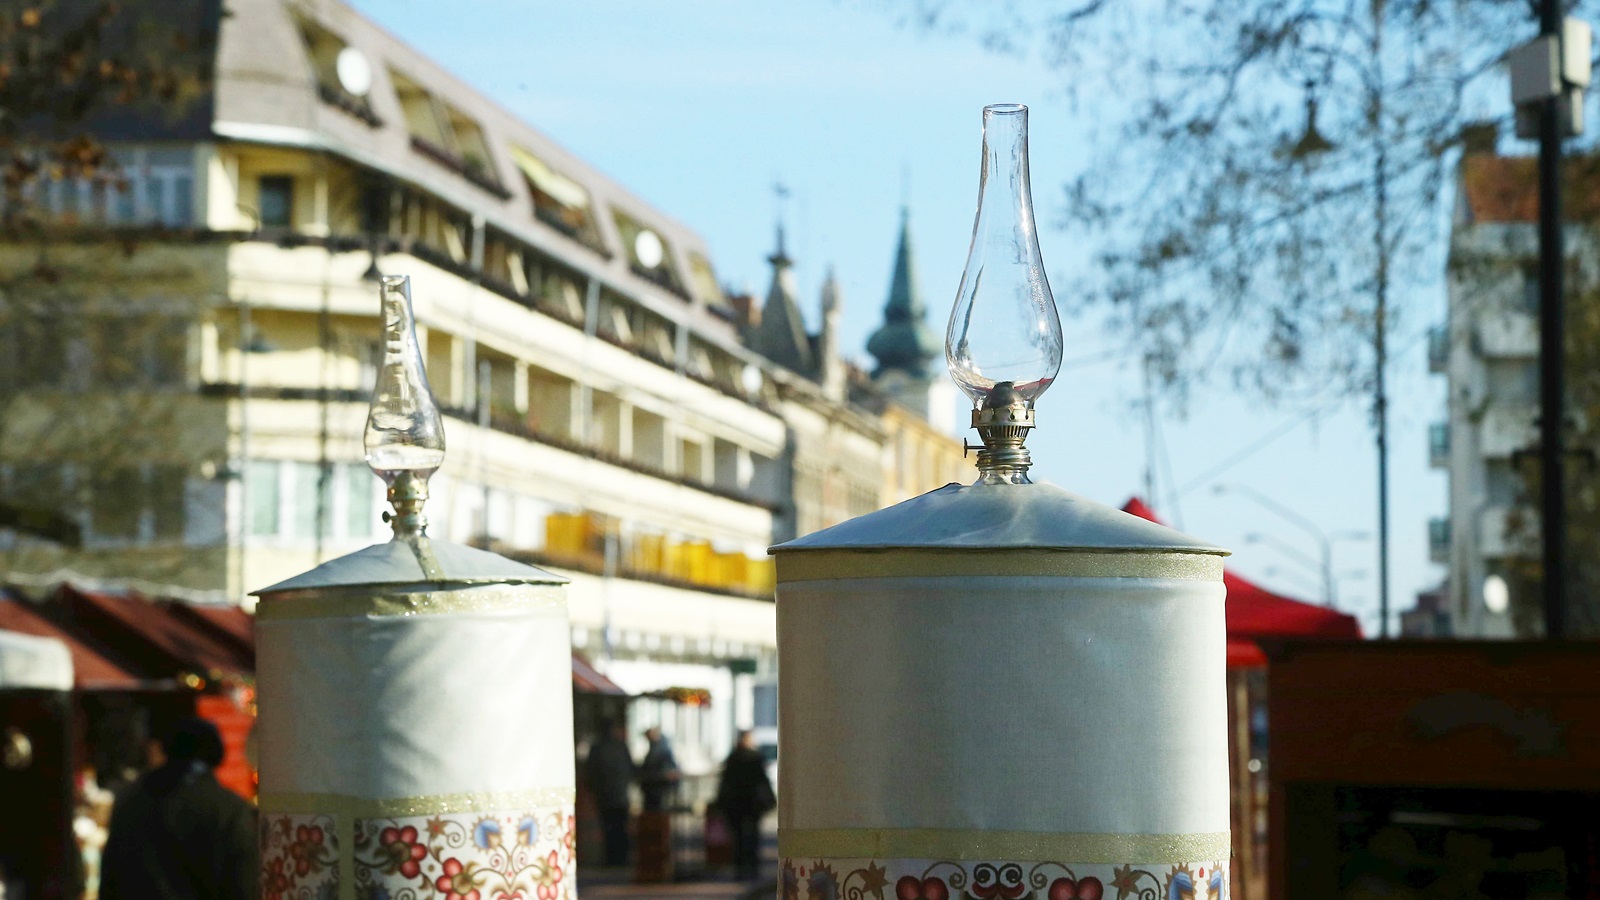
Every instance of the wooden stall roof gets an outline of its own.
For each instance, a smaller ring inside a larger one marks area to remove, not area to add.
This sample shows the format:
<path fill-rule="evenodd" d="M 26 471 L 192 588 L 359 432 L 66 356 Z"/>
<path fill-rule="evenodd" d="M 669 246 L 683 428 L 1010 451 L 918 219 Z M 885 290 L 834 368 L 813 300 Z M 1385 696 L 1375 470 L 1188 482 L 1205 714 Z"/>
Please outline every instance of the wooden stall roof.
<path fill-rule="evenodd" d="M 74 687 L 84 690 L 137 690 L 147 686 L 142 679 L 87 644 L 78 637 L 45 618 L 28 603 L 0 592 L 0 629 L 37 636 L 54 638 L 66 644 L 71 655 L 74 672 Z"/>
<path fill-rule="evenodd" d="M 72 625 L 97 638 L 101 643 L 126 649 L 131 661 L 166 676 L 174 676 L 185 672 L 248 675 L 254 670 L 254 650 L 241 647 L 211 626 L 174 611 L 174 604 L 154 601 L 134 592 L 116 593 L 84 589 L 64 583 L 58 590 L 57 599 Z"/>

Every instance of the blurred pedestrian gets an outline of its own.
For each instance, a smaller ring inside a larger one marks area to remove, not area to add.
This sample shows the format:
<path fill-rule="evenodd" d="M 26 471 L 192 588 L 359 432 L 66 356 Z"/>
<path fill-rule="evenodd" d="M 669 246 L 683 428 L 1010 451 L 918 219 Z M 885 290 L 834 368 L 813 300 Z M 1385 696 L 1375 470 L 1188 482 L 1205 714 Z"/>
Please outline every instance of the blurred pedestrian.
<path fill-rule="evenodd" d="M 643 798 L 643 811 L 648 812 L 663 812 L 672 806 L 681 774 L 670 743 L 659 727 L 652 726 L 643 733 L 650 745 L 639 767 L 639 777 Z"/>
<path fill-rule="evenodd" d="M 602 735 L 591 748 L 586 765 L 586 778 L 600 818 L 604 845 L 603 862 L 604 866 L 625 866 L 629 857 L 629 788 L 635 777 L 635 765 L 627 746 L 625 726 L 619 722 L 608 720 L 602 724 Z"/>
<path fill-rule="evenodd" d="M 753 880 L 759 876 L 760 847 L 760 819 L 776 807 L 776 796 L 767 774 L 765 759 L 755 747 L 753 733 L 747 729 L 739 733 L 735 746 L 725 761 L 715 803 L 726 821 L 732 838 L 734 861 L 738 879 Z"/>
<path fill-rule="evenodd" d="M 165 762 L 123 790 L 113 805 L 107 837 L 101 859 L 99 900 L 253 900 L 258 896 L 259 860 L 255 810 L 247 801 L 218 784 L 213 771 L 223 758 L 223 744 L 215 725 L 197 717 L 179 720 L 161 742 Z"/>

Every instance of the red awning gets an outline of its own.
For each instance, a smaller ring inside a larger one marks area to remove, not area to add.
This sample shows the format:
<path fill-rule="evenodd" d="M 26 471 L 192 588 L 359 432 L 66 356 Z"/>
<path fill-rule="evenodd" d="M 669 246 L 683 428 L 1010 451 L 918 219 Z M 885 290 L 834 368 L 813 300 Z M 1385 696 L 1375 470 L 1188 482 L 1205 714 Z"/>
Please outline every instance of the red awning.
<path fill-rule="evenodd" d="M 188 672 L 204 675 L 219 674 L 250 675 L 254 667 L 253 652 L 237 645 L 210 627 L 174 611 L 175 603 L 153 601 L 136 593 L 118 594 L 83 589 L 64 583 L 58 590 L 58 600 L 64 607 L 71 623 L 107 646 L 117 647 L 131 662 L 168 678 Z"/>
<path fill-rule="evenodd" d="M 611 696 L 628 696 L 627 692 L 593 667 L 581 654 L 573 650 L 571 664 L 574 689 L 581 693 L 595 694 Z"/>
<path fill-rule="evenodd" d="M 1227 593 L 1226 608 L 1226 623 L 1228 639 L 1228 665 L 1236 668 L 1266 665 L 1266 656 L 1255 642 L 1259 638 L 1286 637 L 1360 640 L 1362 636 L 1358 620 L 1353 616 L 1324 607 L 1303 602 L 1269 591 L 1238 575 L 1225 571 L 1224 578 Z M 1124 504 L 1123 511 L 1156 523 L 1162 520 L 1138 496 Z"/>
<path fill-rule="evenodd" d="M 136 690 L 145 686 L 141 679 L 90 647 L 78 638 L 50 621 L 33 609 L 26 602 L 8 597 L 0 597 L 0 629 L 36 636 L 53 638 L 65 642 L 71 656 L 74 672 L 74 687 L 85 690 Z"/>

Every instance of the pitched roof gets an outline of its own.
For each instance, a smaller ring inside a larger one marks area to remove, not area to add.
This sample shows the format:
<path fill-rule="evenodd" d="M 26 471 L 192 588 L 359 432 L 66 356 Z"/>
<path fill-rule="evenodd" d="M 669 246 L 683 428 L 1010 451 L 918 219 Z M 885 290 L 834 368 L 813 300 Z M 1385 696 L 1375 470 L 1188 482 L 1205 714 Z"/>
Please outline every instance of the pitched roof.
<path fill-rule="evenodd" d="M 64 584 L 58 589 L 57 598 L 64 608 L 71 624 L 103 643 L 120 648 L 130 660 L 163 677 L 172 677 L 187 672 L 202 674 L 249 674 L 254 668 L 254 654 L 209 625 L 173 614 L 173 603 L 156 601 L 131 592 L 119 594 Z"/>
<path fill-rule="evenodd" d="M 65 643 L 72 658 L 75 688 L 91 690 L 136 690 L 145 685 L 140 677 L 89 646 L 75 635 L 47 619 L 25 601 L 0 594 L 0 630 L 56 639 Z"/>

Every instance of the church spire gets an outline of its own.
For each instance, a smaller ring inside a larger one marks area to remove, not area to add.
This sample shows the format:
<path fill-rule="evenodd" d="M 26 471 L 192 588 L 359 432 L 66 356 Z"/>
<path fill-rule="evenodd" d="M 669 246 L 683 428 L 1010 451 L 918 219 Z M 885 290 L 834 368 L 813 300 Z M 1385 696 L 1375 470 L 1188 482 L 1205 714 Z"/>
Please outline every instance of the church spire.
<path fill-rule="evenodd" d="M 925 323 L 926 309 L 921 299 L 916 277 L 909 226 L 909 209 L 902 206 L 900 239 L 889 294 L 884 310 L 884 324 L 869 338 L 867 350 L 878 362 L 874 377 L 896 370 L 920 377 L 926 374 L 928 365 L 942 349 L 942 342 Z"/>
<path fill-rule="evenodd" d="M 777 249 L 768 259 L 773 267 L 772 279 L 762 311 L 761 321 L 752 341 L 754 350 L 767 358 L 791 370 L 809 377 L 815 368 L 810 339 L 806 332 L 797 297 L 798 291 L 791 261 L 786 252 L 781 219 L 777 228 Z"/>

